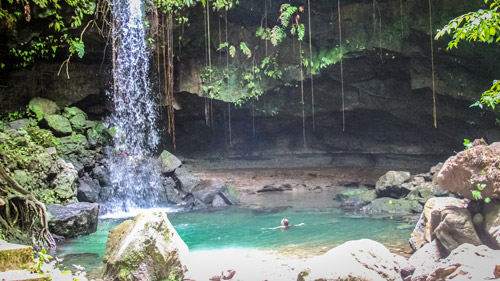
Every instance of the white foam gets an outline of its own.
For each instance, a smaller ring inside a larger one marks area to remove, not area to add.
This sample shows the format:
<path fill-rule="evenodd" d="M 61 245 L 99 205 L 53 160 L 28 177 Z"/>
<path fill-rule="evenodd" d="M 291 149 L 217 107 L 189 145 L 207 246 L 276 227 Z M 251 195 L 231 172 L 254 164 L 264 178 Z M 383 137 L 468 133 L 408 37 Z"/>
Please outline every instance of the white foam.
<path fill-rule="evenodd" d="M 166 207 L 164 208 L 152 208 L 148 209 L 136 208 L 131 209 L 125 212 L 126 211 L 124 211 L 109 213 L 99 216 L 99 219 L 117 219 L 132 218 L 138 215 L 143 212 L 148 211 L 163 212 L 168 214 L 169 213 L 174 213 L 180 211 L 181 209 L 173 207 Z"/>

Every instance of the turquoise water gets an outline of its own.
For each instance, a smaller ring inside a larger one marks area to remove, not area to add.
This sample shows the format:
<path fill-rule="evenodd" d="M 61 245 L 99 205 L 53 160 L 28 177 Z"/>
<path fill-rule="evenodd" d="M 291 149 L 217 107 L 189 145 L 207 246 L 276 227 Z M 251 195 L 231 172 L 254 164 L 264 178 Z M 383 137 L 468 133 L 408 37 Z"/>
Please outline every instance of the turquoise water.
<path fill-rule="evenodd" d="M 335 208 L 312 209 L 290 208 L 285 207 L 252 209 L 240 207 L 233 207 L 228 209 L 213 211 L 171 213 L 167 216 L 191 251 L 231 248 L 246 248 L 278 251 L 285 255 L 292 255 L 301 257 L 320 254 L 347 241 L 365 238 L 376 240 L 393 249 L 404 248 L 408 246 L 408 239 L 413 229 L 413 225 L 406 223 L 400 218 L 382 218 L 352 215 L 344 213 Z M 78 264 L 84 266 L 91 271 L 100 266 L 105 249 L 108 231 L 125 220 L 100 220 L 98 231 L 88 236 L 71 239 L 59 244 L 56 255 L 65 259 L 64 265 Z M 289 218 L 291 224 L 305 223 L 299 227 L 293 227 L 287 230 L 275 229 L 261 229 L 279 226 L 283 217 Z"/>

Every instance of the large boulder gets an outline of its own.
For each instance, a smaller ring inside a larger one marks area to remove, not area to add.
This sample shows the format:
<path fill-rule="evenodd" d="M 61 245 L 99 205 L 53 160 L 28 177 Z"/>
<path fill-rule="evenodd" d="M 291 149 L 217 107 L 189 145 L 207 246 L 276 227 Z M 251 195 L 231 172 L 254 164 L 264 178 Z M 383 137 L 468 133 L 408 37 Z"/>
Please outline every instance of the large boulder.
<path fill-rule="evenodd" d="M 434 197 L 427 201 L 413 232 L 411 235 L 410 242 L 411 247 L 415 250 L 417 250 L 424 246 L 427 243 L 431 242 L 435 238 L 434 229 L 439 225 L 440 221 L 436 216 L 432 217 L 432 213 L 439 212 L 446 209 L 451 208 L 466 208 L 470 200 L 464 199 L 459 199 L 451 197 Z"/>
<path fill-rule="evenodd" d="M 403 171 L 389 171 L 377 180 L 376 185 L 376 189 L 378 197 L 388 197 L 399 198 L 403 197 L 411 191 L 401 186 L 410 179 L 410 173 Z"/>
<path fill-rule="evenodd" d="M 175 171 L 176 169 L 182 165 L 182 163 L 176 156 L 169 152 L 165 150 L 161 153 L 161 154 L 159 158 L 160 165 L 162 173 L 171 173 Z"/>
<path fill-rule="evenodd" d="M 77 154 L 83 151 L 87 148 L 88 148 L 88 144 L 87 140 L 85 136 L 81 134 L 72 134 L 72 135 L 64 137 L 58 138 L 57 141 L 57 147 L 56 145 L 57 150 L 60 155 L 64 155 Z"/>
<path fill-rule="evenodd" d="M 416 214 L 421 212 L 423 208 L 421 204 L 416 201 L 412 201 L 404 199 L 395 199 L 387 197 L 379 198 L 374 200 L 369 204 L 361 208 L 361 212 L 369 214 L 398 214 L 402 215 L 409 214 Z"/>
<path fill-rule="evenodd" d="M 483 214 L 484 219 L 483 226 L 484 230 L 491 245 L 497 249 L 500 249 L 500 201 L 495 200 L 484 205 Z"/>
<path fill-rule="evenodd" d="M 424 269 L 417 274 L 417 269 L 411 279 L 411 281 L 423 281 L 468 280 L 498 280 L 500 277 L 498 270 L 500 263 L 500 250 L 493 250 L 483 245 L 477 246 L 465 243 L 461 245 L 450 253 L 448 257 L 432 265 L 429 263 L 425 265 L 433 267 Z"/>
<path fill-rule="evenodd" d="M 80 202 L 74 203 L 64 206 L 56 204 L 51 204 L 47 205 L 47 209 L 49 221 L 49 230 L 53 233 L 68 238 L 91 234 L 97 230 L 99 208 L 99 204 L 95 203 Z"/>
<path fill-rule="evenodd" d="M 439 242 L 448 252 L 450 252 L 462 244 L 469 243 L 477 246 L 478 245 L 482 244 L 474 227 L 471 215 L 468 209 L 464 208 L 446 208 L 446 209 L 439 211 L 432 212 L 433 220 L 440 220 L 439 224 L 434 231 Z"/>
<path fill-rule="evenodd" d="M 324 254 L 306 261 L 306 266 L 300 272 L 297 280 L 358 280 L 370 280 L 374 281 L 401 280 L 400 269 L 407 266 L 407 261 L 403 257 L 393 254 L 383 245 L 375 241 L 367 239 L 350 241 L 330 250 Z"/>
<path fill-rule="evenodd" d="M 59 109 L 56 103 L 48 99 L 37 97 L 34 98 L 29 101 L 29 109 L 34 112 L 39 122 L 44 116 L 56 114 L 57 113 Z"/>
<path fill-rule="evenodd" d="M 183 263 L 187 254 L 188 249 L 169 221 L 166 214 L 162 212 L 158 212 L 148 211 L 139 215 L 133 220 L 127 220 L 110 231 L 106 245 L 106 252 L 103 260 L 104 264 L 103 275 L 105 279 L 116 280 L 148 280 L 152 281 L 161 280 L 182 280 L 184 275 L 185 268 Z"/>
<path fill-rule="evenodd" d="M 358 209 L 370 203 L 376 199 L 376 192 L 374 189 L 370 189 L 363 187 L 361 188 L 353 188 L 347 189 L 343 191 L 336 195 L 336 200 L 340 202 L 340 208 L 349 210 Z"/>
<path fill-rule="evenodd" d="M 45 115 L 44 118 L 47 127 L 54 132 L 55 135 L 62 136 L 69 135 L 72 133 L 72 129 L 70 121 L 66 118 L 61 115 L 52 114 L 54 115 Z"/>
<path fill-rule="evenodd" d="M 489 145 L 480 144 L 469 149 L 460 152 L 455 156 L 449 158 L 445 163 L 438 175 L 438 183 L 444 189 L 457 193 L 466 198 L 470 199 L 474 199 L 473 195 L 471 191 L 476 190 L 478 184 L 484 184 L 485 188 L 480 192 L 483 198 L 489 197 L 491 199 L 500 199 L 500 167 L 500 141 Z"/>

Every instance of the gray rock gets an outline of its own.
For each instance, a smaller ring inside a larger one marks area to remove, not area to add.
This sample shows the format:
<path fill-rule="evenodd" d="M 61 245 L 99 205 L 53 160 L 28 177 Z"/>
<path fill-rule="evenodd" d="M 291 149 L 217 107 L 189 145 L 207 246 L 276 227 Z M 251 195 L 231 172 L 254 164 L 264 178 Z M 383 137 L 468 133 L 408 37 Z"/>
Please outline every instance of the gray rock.
<path fill-rule="evenodd" d="M 492 200 L 491 202 L 485 205 L 483 211 L 484 219 L 483 228 L 485 233 L 486 233 L 489 240 L 490 244 L 495 245 L 497 249 L 500 249 L 500 200 Z"/>
<path fill-rule="evenodd" d="M 192 174 L 183 167 L 180 167 L 175 170 L 175 176 L 178 180 L 180 187 L 181 190 L 185 192 L 191 192 L 201 181 L 200 179 Z"/>
<path fill-rule="evenodd" d="M 78 180 L 77 197 L 77 199 L 81 202 L 87 202 L 94 203 L 99 202 L 99 196 L 100 188 L 99 183 L 97 179 L 93 180 L 90 178 L 86 177 Z"/>
<path fill-rule="evenodd" d="M 47 147 L 49 148 L 45 148 L 45 152 L 50 155 L 54 155 L 57 154 L 57 151 L 55 147 Z"/>
<path fill-rule="evenodd" d="M 220 192 L 216 194 L 212 202 L 211 201 L 212 207 L 217 208 L 226 207 L 237 204 L 237 200 L 230 194 L 227 192 Z"/>
<path fill-rule="evenodd" d="M 103 270 L 103 276 L 105 280 L 150 280 L 154 281 L 165 280 L 183 280 L 185 268 L 184 262 L 189 250 L 169 221 L 166 214 L 162 212 L 148 212 L 140 213 L 134 220 L 127 220 L 110 231 L 106 245 L 106 251 L 103 261 L 104 265 Z"/>
<path fill-rule="evenodd" d="M 449 252 L 450 252 L 462 244 L 467 243 L 475 245 L 480 245 L 482 244 L 474 227 L 470 212 L 465 208 L 448 208 L 441 211 L 434 211 L 431 215 L 437 214 L 440 218 L 440 222 L 434 232 L 441 245 Z"/>
<path fill-rule="evenodd" d="M 29 119 L 21 119 L 13 121 L 12 121 L 8 123 L 7 124 L 5 128 L 7 130 L 18 130 L 22 128 L 27 128 L 30 124 L 30 123 Z"/>
<path fill-rule="evenodd" d="M 98 179 L 100 185 L 103 186 L 112 186 L 112 184 L 110 176 L 109 171 L 105 166 L 101 165 L 97 165 L 93 167 L 92 173 L 94 178 Z"/>
<path fill-rule="evenodd" d="M 47 126 L 55 135 L 62 136 L 69 135 L 72 133 L 72 129 L 70 121 L 66 118 L 60 115 L 56 115 L 55 114 L 51 115 L 45 115 L 44 118 L 45 122 Z"/>
<path fill-rule="evenodd" d="M 318 280 L 359 280 L 385 281 L 390 280 L 401 280 L 400 269 L 408 266 L 407 261 L 403 257 L 393 254 L 383 245 L 377 242 L 367 239 L 350 241 L 330 250 L 326 253 L 320 256 L 309 259 L 305 264 L 304 268 L 299 269 L 299 275 L 297 280 L 307 281 Z"/>
<path fill-rule="evenodd" d="M 162 173 L 169 173 L 173 172 L 179 167 L 183 164 L 182 163 L 177 157 L 166 150 L 164 150 L 161 154 L 159 158 Z"/>
<path fill-rule="evenodd" d="M 410 178 L 410 173 L 403 171 L 390 171 L 378 179 L 376 183 L 376 189 L 378 197 L 384 197 L 401 198 L 408 194 L 411 191 L 401 186 L 403 183 L 407 182 Z"/>
<path fill-rule="evenodd" d="M 214 180 L 202 180 L 192 191 L 193 195 L 204 203 L 207 204 L 211 204 L 215 197 L 218 193 L 223 191 L 224 189 L 224 184 L 218 181 Z"/>
<path fill-rule="evenodd" d="M 420 213 L 424 207 L 416 201 L 412 201 L 404 199 L 395 199 L 387 197 L 383 197 L 385 198 L 380 198 L 376 199 L 369 204 L 361 208 L 361 212 L 369 214 L 409 214 Z"/>
<path fill-rule="evenodd" d="M 34 112 L 39 122 L 41 120 L 45 117 L 44 116 L 56 114 L 57 113 L 59 109 L 56 103 L 50 100 L 43 98 L 37 97 L 32 99 L 31 99 L 29 103 L 29 109 Z"/>
<path fill-rule="evenodd" d="M 413 190 L 407 195 L 405 197 L 406 200 L 416 201 L 422 205 L 425 205 L 426 201 L 433 197 L 433 193 L 429 188 L 423 187 L 421 188 L 420 188 Z"/>
<path fill-rule="evenodd" d="M 50 204 L 46 207 L 49 215 L 49 230 L 53 233 L 68 238 L 91 234 L 97 230 L 99 208 L 99 204 L 95 203 L 80 202 L 69 204 L 65 206 L 54 204 Z"/>

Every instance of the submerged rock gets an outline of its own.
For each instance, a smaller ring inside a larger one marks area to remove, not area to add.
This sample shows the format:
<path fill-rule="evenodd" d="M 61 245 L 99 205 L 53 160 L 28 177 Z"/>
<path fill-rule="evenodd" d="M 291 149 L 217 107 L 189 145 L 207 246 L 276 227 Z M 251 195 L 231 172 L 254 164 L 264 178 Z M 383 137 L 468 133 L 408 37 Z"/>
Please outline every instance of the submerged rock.
<path fill-rule="evenodd" d="M 153 212 L 149 211 L 139 215 L 133 220 L 128 220 L 111 230 L 106 245 L 106 252 L 103 260 L 104 264 L 103 275 L 105 279 L 116 280 L 147 280 L 154 281 L 159 280 L 182 280 L 184 275 L 185 268 L 183 263 L 188 251 L 187 247 L 175 230 L 169 221 L 166 214 L 161 212 Z"/>
<path fill-rule="evenodd" d="M 99 204 L 95 203 L 80 202 L 69 204 L 65 206 L 54 204 L 47 205 L 47 209 L 49 221 L 49 230 L 53 233 L 68 238 L 91 234 L 97 230 L 99 208 Z"/>
<path fill-rule="evenodd" d="M 438 182 L 441 187 L 447 190 L 457 193 L 466 198 L 473 200 L 474 197 L 471 191 L 478 190 L 477 185 L 484 184 L 485 186 L 481 193 L 483 198 L 489 197 L 491 199 L 500 199 L 500 167 L 500 141 L 490 145 L 480 144 L 469 149 L 460 152 L 455 156 L 449 158 L 445 163 L 438 175 Z"/>
<path fill-rule="evenodd" d="M 412 201 L 404 199 L 395 199 L 387 197 L 383 197 L 385 198 L 380 198 L 373 200 L 370 204 L 365 206 L 361 208 L 361 212 L 369 214 L 413 214 L 421 212 L 423 208 L 421 204 L 416 201 Z"/>
<path fill-rule="evenodd" d="M 388 280 L 401 280 L 400 269 L 407 266 L 407 262 L 405 258 L 391 253 L 385 246 L 375 241 L 367 239 L 350 241 L 330 250 L 324 254 L 306 261 L 306 266 L 300 272 L 297 280 L 359 280 L 385 281 Z"/>
<path fill-rule="evenodd" d="M 351 188 L 347 189 L 336 195 L 336 200 L 341 203 L 340 208 L 349 210 L 358 209 L 370 203 L 376 199 L 376 190 L 364 188 Z"/>
<path fill-rule="evenodd" d="M 399 198 L 403 197 L 411 191 L 401 186 L 410 179 L 410 173 L 403 171 L 390 171 L 381 177 L 380 177 L 376 183 L 376 189 L 378 197 L 388 197 Z"/>

